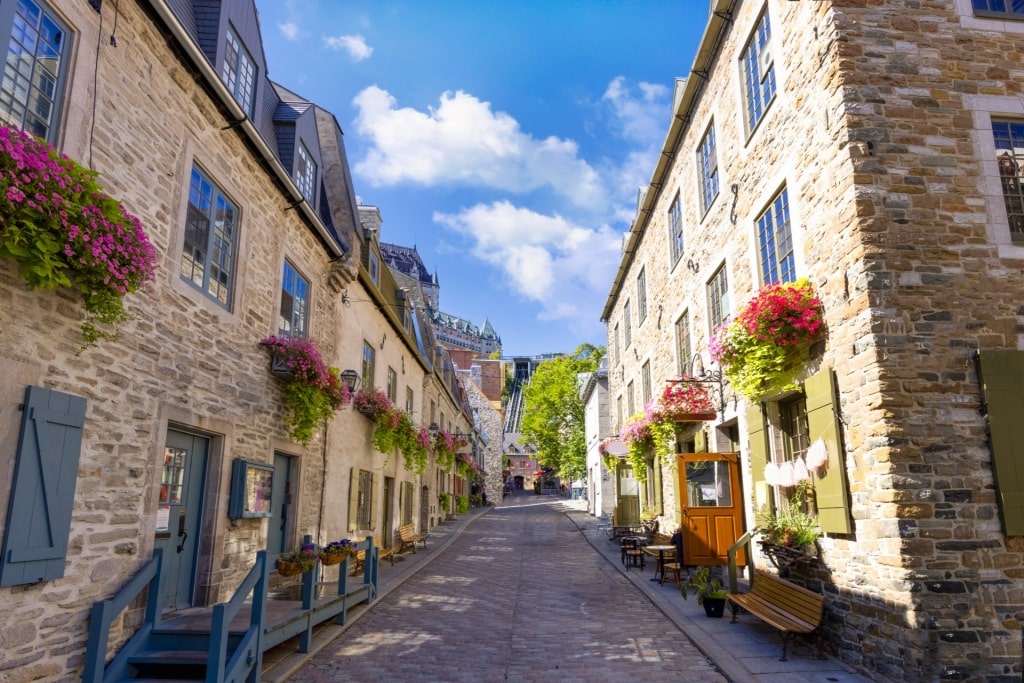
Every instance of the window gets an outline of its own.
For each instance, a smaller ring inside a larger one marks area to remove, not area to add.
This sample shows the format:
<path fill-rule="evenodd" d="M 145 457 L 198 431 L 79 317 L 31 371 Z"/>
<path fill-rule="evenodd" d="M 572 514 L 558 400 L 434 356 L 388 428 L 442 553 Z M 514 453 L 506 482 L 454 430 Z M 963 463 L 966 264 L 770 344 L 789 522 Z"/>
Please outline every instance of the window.
<path fill-rule="evenodd" d="M 783 189 L 773 200 L 769 207 L 757 220 L 757 227 L 762 280 L 764 284 L 793 282 L 796 278 L 795 271 L 794 253 L 789 211 L 787 190 Z"/>
<path fill-rule="evenodd" d="M 358 474 L 356 513 L 356 529 L 363 530 L 368 530 L 373 528 L 372 519 L 372 473 L 359 469 Z"/>
<path fill-rule="evenodd" d="M 397 405 L 397 373 L 393 368 L 388 367 L 387 372 L 387 387 L 386 392 L 393 405 Z"/>
<path fill-rule="evenodd" d="M 621 395 L 616 398 L 616 426 L 619 430 L 623 424 L 623 400 Z"/>
<path fill-rule="evenodd" d="M 378 257 L 374 253 L 370 252 L 368 259 L 368 270 L 371 281 L 376 285 L 379 286 L 379 278 L 380 270 Z"/>
<path fill-rule="evenodd" d="M 375 386 L 374 382 L 375 366 L 375 352 L 372 345 L 364 341 L 362 360 L 362 372 L 361 383 L 364 388 L 368 390 L 373 390 Z"/>
<path fill-rule="evenodd" d="M 972 0 L 973 7 L 976 12 L 982 15 L 989 14 L 1020 18 L 1024 18 L 1024 4 L 1017 0 Z"/>
<path fill-rule="evenodd" d="M 237 210 L 222 192 L 197 166 L 193 166 L 189 191 L 189 200 L 180 275 L 184 280 L 188 281 L 225 307 L 230 306 L 234 274 L 234 256 L 237 238 Z"/>
<path fill-rule="evenodd" d="M 290 262 L 285 261 L 282 279 L 282 289 L 278 330 L 278 335 L 284 337 L 307 338 L 309 284 L 295 269 Z"/>
<path fill-rule="evenodd" d="M 616 324 L 613 329 L 613 358 L 614 364 L 618 365 L 621 361 L 619 343 L 619 326 L 620 325 Z"/>
<path fill-rule="evenodd" d="M 12 10 L 11 14 L 4 13 L 3 18 L 13 23 L 1 27 L 9 37 L 7 55 L 0 92 L 0 120 L 54 143 L 56 136 L 56 128 L 59 118 L 59 102 L 65 82 L 64 64 L 69 41 L 69 31 L 45 6 L 32 0 L 21 0 L 16 3 L 6 3 Z"/>
<path fill-rule="evenodd" d="M 652 387 L 650 362 L 648 361 L 643 364 L 641 376 L 642 382 L 642 393 L 643 403 L 645 407 L 652 398 Z"/>
<path fill-rule="evenodd" d="M 683 254 L 684 246 L 681 213 L 680 197 L 677 195 L 670 206 L 669 215 L 669 223 L 672 263 L 675 264 Z"/>
<path fill-rule="evenodd" d="M 743 74 L 746 99 L 746 115 L 749 132 L 756 127 L 775 95 L 776 85 L 774 63 L 770 44 L 771 32 L 768 12 L 766 10 L 760 18 L 753 36 L 745 49 L 743 57 Z"/>
<path fill-rule="evenodd" d="M 783 460 L 792 461 L 805 455 L 809 445 L 809 431 L 807 419 L 807 405 L 804 396 L 800 396 L 779 403 L 780 433 L 782 440 Z"/>
<path fill-rule="evenodd" d="M 401 482 L 400 505 L 401 510 L 400 517 L 402 525 L 413 524 L 413 486 L 411 482 Z"/>
<path fill-rule="evenodd" d="M 722 325 L 729 313 L 728 284 L 725 266 L 723 265 L 715 274 L 707 286 L 711 326 L 713 331 Z"/>
<path fill-rule="evenodd" d="M 411 387 L 407 387 L 406 391 L 405 412 L 411 416 L 413 415 L 414 411 L 414 393 Z"/>
<path fill-rule="evenodd" d="M 719 182 L 714 124 L 712 124 L 708 129 L 701 143 L 698 153 L 698 163 L 700 171 L 702 210 L 706 212 L 719 193 Z"/>
<path fill-rule="evenodd" d="M 642 323 L 645 319 L 647 315 L 646 286 L 646 280 L 645 269 L 641 269 L 637 279 L 638 316 L 640 322 Z"/>
<path fill-rule="evenodd" d="M 233 29 L 229 27 L 226 39 L 226 48 L 222 74 L 225 84 L 246 114 L 252 117 L 256 78 L 256 67 L 249 53 Z"/>
<path fill-rule="evenodd" d="M 993 119 L 992 126 L 1003 196 L 1006 209 L 1011 239 L 1015 243 L 1024 243 L 1024 188 L 1020 169 L 1021 163 L 1024 159 L 1024 122 L 997 121 Z"/>
<path fill-rule="evenodd" d="M 295 181 L 303 196 L 309 204 L 315 206 L 315 195 L 317 166 L 304 144 L 300 143 L 298 146 L 298 157 L 295 172 Z"/>
<path fill-rule="evenodd" d="M 631 343 L 630 313 L 630 302 L 628 301 L 624 304 L 623 313 L 624 337 L 624 343 L 625 349 L 629 347 Z"/>
<path fill-rule="evenodd" d="M 677 353 L 677 362 L 678 374 L 683 375 L 689 375 L 691 356 L 691 342 L 689 324 L 689 316 L 688 312 L 684 312 L 675 323 L 675 330 Z"/>
<path fill-rule="evenodd" d="M 627 386 L 627 408 L 630 416 L 636 414 L 634 382 L 630 381 Z"/>

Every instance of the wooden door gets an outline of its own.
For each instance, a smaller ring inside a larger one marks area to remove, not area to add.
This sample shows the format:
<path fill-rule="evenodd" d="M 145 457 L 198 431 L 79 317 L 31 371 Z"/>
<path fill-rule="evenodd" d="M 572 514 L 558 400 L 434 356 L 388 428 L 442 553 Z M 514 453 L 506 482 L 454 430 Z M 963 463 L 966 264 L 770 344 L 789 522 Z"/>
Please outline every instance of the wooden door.
<path fill-rule="evenodd" d="M 640 526 L 640 492 L 639 481 L 634 475 L 632 465 L 626 462 L 620 462 L 616 469 L 617 484 L 616 521 L 617 526 Z"/>
<path fill-rule="evenodd" d="M 744 532 L 742 502 L 739 480 L 738 453 L 689 453 L 678 455 L 684 564 L 694 566 L 727 565 L 727 551 Z M 745 555 L 742 551 L 737 555 L 737 564 L 745 563 Z"/>
<path fill-rule="evenodd" d="M 161 606 L 165 611 L 192 607 L 203 503 L 203 493 L 209 440 L 198 436 L 169 430 L 165 448 L 157 518 L 155 547 L 163 549 L 163 562 L 160 592 Z"/>
<path fill-rule="evenodd" d="M 268 561 L 271 567 L 275 567 L 274 563 L 278 555 L 288 550 L 288 526 L 291 517 L 290 512 L 292 501 L 292 490 L 291 473 L 293 458 L 282 453 L 274 452 L 274 472 L 271 505 L 272 516 L 268 520 L 268 530 L 267 539 Z"/>

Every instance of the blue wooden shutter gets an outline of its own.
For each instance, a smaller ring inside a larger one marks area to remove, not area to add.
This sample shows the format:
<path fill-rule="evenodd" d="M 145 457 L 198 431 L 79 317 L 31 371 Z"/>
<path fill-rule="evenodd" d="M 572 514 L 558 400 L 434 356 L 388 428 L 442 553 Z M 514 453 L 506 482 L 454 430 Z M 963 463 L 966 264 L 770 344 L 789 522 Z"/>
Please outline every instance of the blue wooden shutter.
<path fill-rule="evenodd" d="M 992 462 L 1006 535 L 1017 536 L 1024 535 L 1024 464 L 1024 426 L 1021 419 L 1024 414 L 1024 352 L 1013 350 L 980 350 L 978 354 L 980 364 L 982 388 L 986 407 Z"/>
<path fill-rule="evenodd" d="M 80 397 L 29 385 L 27 391 L 0 561 L 0 586 L 11 586 L 61 578 L 64 574 L 65 564 L 87 401 Z"/>

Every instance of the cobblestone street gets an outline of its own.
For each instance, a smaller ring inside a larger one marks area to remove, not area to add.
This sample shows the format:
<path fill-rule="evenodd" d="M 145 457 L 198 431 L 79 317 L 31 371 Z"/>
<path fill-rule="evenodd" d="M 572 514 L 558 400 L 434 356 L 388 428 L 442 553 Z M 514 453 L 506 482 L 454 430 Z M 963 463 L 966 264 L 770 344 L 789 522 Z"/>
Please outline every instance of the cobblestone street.
<path fill-rule="evenodd" d="M 290 678 L 295 681 L 492 681 L 586 683 L 609 681 L 725 681 L 711 662 L 700 653 L 688 638 L 627 579 L 591 546 L 564 512 L 561 500 L 529 493 L 510 496 L 503 505 L 478 518 L 428 565 L 381 600 L 344 633 Z"/>

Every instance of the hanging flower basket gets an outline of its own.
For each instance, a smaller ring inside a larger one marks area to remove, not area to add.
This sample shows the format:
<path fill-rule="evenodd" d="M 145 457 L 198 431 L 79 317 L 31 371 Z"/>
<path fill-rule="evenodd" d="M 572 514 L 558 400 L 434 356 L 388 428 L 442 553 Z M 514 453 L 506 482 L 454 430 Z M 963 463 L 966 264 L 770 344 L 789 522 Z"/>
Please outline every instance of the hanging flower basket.
<path fill-rule="evenodd" d="M 660 397 L 648 406 L 647 410 L 651 422 L 669 422 L 678 423 L 712 421 L 718 416 L 712 402 L 709 389 L 705 384 L 687 376 L 683 376 L 674 380 L 665 388 Z"/>
<path fill-rule="evenodd" d="M 270 373 L 279 379 L 288 380 L 294 379 L 295 375 L 290 366 L 290 362 L 286 356 L 274 353 L 271 357 L 270 364 Z"/>
<path fill-rule="evenodd" d="M 371 419 L 376 420 L 377 416 L 393 409 L 393 405 L 386 393 L 380 390 L 370 389 L 362 389 L 353 396 L 353 406 L 358 412 Z"/>
<path fill-rule="evenodd" d="M 307 544 L 296 550 L 280 555 L 277 559 L 276 563 L 278 574 L 283 577 L 288 577 L 297 575 L 314 569 L 319 558 L 319 551 L 315 545 Z"/>
<path fill-rule="evenodd" d="M 760 290 L 735 316 L 720 327 L 708 345 L 712 359 L 720 364 L 723 372 L 735 389 L 749 400 L 757 400 L 767 395 L 795 388 L 809 349 L 825 332 L 821 300 L 815 295 L 814 288 L 805 277 L 792 283 L 768 285 Z"/>
<path fill-rule="evenodd" d="M 303 564 L 297 561 L 293 561 L 278 559 L 277 562 L 277 570 L 279 575 L 283 577 L 289 577 L 299 575 L 306 571 Z"/>
<path fill-rule="evenodd" d="M 347 539 L 343 539 L 328 544 L 319 549 L 319 560 L 322 565 L 327 566 L 333 566 L 341 563 L 354 551 L 353 547 L 354 541 Z"/>

